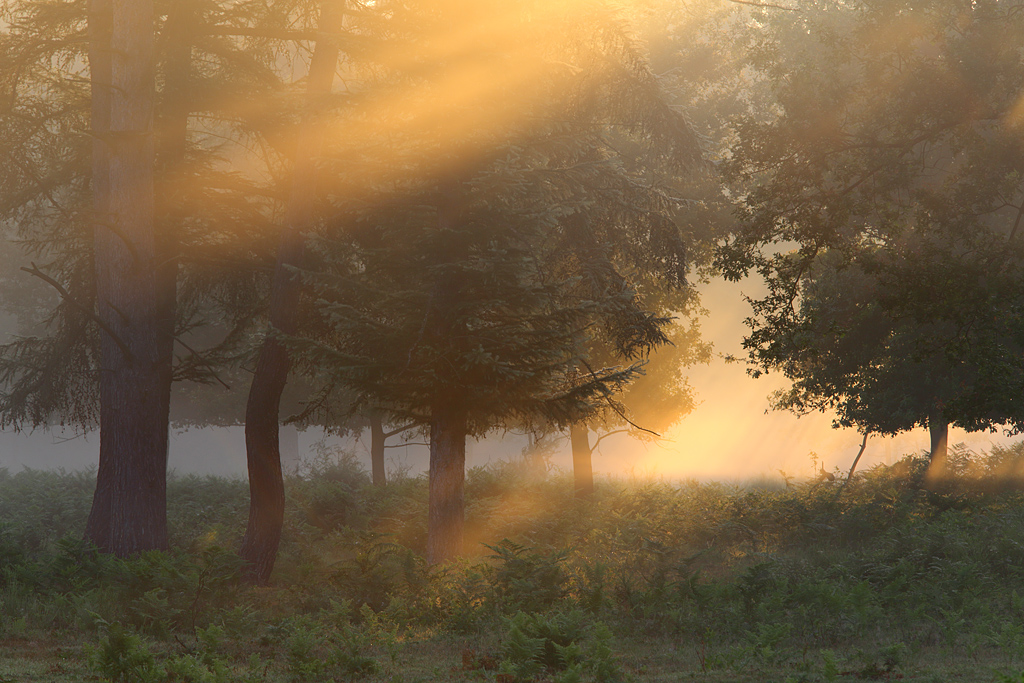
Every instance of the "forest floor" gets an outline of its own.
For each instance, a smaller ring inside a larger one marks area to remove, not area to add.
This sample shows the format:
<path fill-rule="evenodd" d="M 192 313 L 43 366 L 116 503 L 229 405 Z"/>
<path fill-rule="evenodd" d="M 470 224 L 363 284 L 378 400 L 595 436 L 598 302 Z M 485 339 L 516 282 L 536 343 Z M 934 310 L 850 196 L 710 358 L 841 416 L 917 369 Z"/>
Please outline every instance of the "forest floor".
<path fill-rule="evenodd" d="M 515 683 L 797 682 L 889 680 L 1024 683 L 1024 445 L 980 455 L 955 451 L 953 479 L 940 485 L 923 485 L 924 462 L 918 456 L 859 474 L 845 486 L 840 478 L 746 486 L 633 480 L 602 482 L 593 499 L 575 500 L 570 479 L 515 464 L 471 470 L 466 483 L 466 558 L 434 568 L 422 561 L 426 519 L 426 480 L 398 477 L 376 490 L 349 456 L 325 457 L 289 479 L 285 538 L 269 587 L 242 585 L 236 548 L 244 528 L 248 497 L 245 482 L 209 477 L 173 477 L 168 487 L 173 551 L 120 560 L 95 553 L 80 540 L 94 484 L 90 473 L 0 470 L 0 682 L 112 681 L 116 683 L 278 683 L 361 680 L 400 683 L 435 681 Z"/>

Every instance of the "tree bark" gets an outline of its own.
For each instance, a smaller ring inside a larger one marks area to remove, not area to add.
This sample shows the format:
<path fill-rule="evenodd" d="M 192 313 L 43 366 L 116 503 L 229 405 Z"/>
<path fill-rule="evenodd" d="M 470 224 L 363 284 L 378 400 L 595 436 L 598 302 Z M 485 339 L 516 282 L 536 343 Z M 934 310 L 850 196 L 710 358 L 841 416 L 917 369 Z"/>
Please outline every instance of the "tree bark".
<path fill-rule="evenodd" d="M 430 450 L 428 516 L 427 561 L 431 564 L 447 561 L 461 554 L 463 548 L 465 463 L 467 426 L 467 407 L 460 404 L 461 395 L 439 393 L 431 407 L 430 424 Z M 434 284 L 425 329 L 433 344 L 444 349 L 458 337 L 465 326 L 458 313 L 462 287 L 462 275 L 458 265 L 466 256 L 466 247 L 459 235 L 462 212 L 461 186 L 458 180 L 451 176 L 439 180 L 436 221 L 439 234 L 448 235 L 445 253 L 448 267 L 440 268 Z"/>
<path fill-rule="evenodd" d="M 583 498 L 591 496 L 595 491 L 592 464 L 592 448 L 589 442 L 589 429 L 585 424 L 577 423 L 570 426 L 570 439 L 573 462 L 574 488 L 576 497 Z"/>
<path fill-rule="evenodd" d="M 109 4 L 94 1 L 89 15 L 97 30 L 91 32 L 90 58 L 95 57 L 93 115 L 98 141 L 106 147 L 93 162 L 93 187 L 98 213 L 94 230 L 94 251 L 98 316 L 105 328 L 101 338 L 100 399 L 100 456 L 96 491 L 85 535 L 102 550 L 122 556 L 167 547 L 166 506 L 166 475 L 170 369 L 162 362 L 155 226 L 153 105 L 155 96 L 154 69 L 154 20 L 152 0 L 114 0 Z M 109 39 L 104 45 L 103 34 L 109 25 Z"/>
<path fill-rule="evenodd" d="M 936 410 L 929 417 L 928 424 L 930 435 L 930 461 L 926 473 L 926 480 L 930 482 L 938 482 L 948 477 L 948 429 L 949 423 L 940 410 Z"/>
<path fill-rule="evenodd" d="M 386 435 L 384 429 L 383 422 L 380 416 L 376 414 L 372 414 L 369 419 L 370 421 L 371 443 L 371 461 L 372 481 L 374 486 L 381 488 L 386 487 L 385 455 Z"/>
<path fill-rule="evenodd" d="M 246 563 L 243 575 L 249 581 L 262 585 L 267 583 L 275 562 L 283 525 L 285 498 L 279 446 L 279 412 L 280 398 L 286 381 L 289 363 L 286 350 L 274 338 L 268 338 L 261 348 L 250 388 L 246 409 L 245 437 L 250 494 L 250 508 L 246 531 L 239 554 Z"/>
<path fill-rule="evenodd" d="M 430 430 L 427 561 L 431 564 L 441 563 L 459 556 L 463 550 L 466 417 L 441 409 L 436 409 L 431 417 Z"/>
<path fill-rule="evenodd" d="M 246 406 L 245 435 L 250 491 L 250 509 L 248 523 L 240 553 L 247 566 L 242 575 L 248 580 L 263 585 L 268 582 L 275 561 L 283 524 L 284 492 L 279 443 L 279 417 L 280 401 L 290 367 L 287 349 L 273 336 L 267 336 L 260 350 Z M 301 264 L 304 252 L 305 234 L 312 222 L 315 193 L 315 159 L 323 132 L 322 123 L 312 118 L 297 133 L 289 201 L 279 244 L 269 306 L 270 325 L 278 333 L 286 335 L 295 334 L 298 320 L 299 285 L 289 268 Z M 331 92 L 339 51 L 336 39 L 325 38 L 317 41 L 306 82 L 311 111 L 316 99 Z M 324 2 L 320 24 L 322 36 L 337 34 L 341 27 L 341 2 Z"/>

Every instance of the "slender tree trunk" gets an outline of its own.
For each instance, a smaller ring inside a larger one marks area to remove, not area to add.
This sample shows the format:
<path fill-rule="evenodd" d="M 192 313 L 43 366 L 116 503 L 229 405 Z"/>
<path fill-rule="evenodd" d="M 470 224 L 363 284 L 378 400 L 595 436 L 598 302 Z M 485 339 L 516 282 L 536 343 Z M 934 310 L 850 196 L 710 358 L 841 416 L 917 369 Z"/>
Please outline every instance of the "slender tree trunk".
<path fill-rule="evenodd" d="M 592 464 L 592 449 L 589 442 L 589 430 L 586 424 L 577 423 L 570 426 L 570 440 L 572 452 L 575 496 L 579 498 L 589 497 L 595 491 Z"/>
<path fill-rule="evenodd" d="M 459 556 L 463 550 L 466 417 L 441 409 L 434 411 L 430 424 L 430 448 L 427 559 L 430 564 L 440 563 Z"/>
<path fill-rule="evenodd" d="M 280 401 L 290 367 L 290 359 L 284 346 L 273 336 L 267 336 L 259 353 L 246 407 L 245 434 L 250 491 L 249 521 L 239 554 L 246 563 L 245 578 L 259 584 L 267 584 L 275 561 L 283 524 L 284 491 L 280 457 L 279 424 Z M 298 131 L 290 194 L 285 221 L 280 240 L 269 305 L 270 325 L 277 333 L 288 335 L 295 333 L 298 320 L 299 284 L 288 268 L 302 264 L 305 235 L 312 221 L 315 192 L 315 157 L 322 138 L 323 124 L 311 119 Z M 339 50 L 335 39 L 322 39 L 317 42 L 307 79 L 307 93 L 312 111 L 316 99 L 331 91 Z M 320 26 L 325 35 L 336 34 L 341 28 L 341 6 L 339 1 L 323 3 Z"/>
<path fill-rule="evenodd" d="M 930 482 L 938 482 L 948 477 L 948 421 L 940 410 L 936 410 L 929 418 L 928 424 L 930 435 L 930 462 L 926 472 L 926 480 Z"/>
<path fill-rule="evenodd" d="M 386 435 L 384 429 L 383 422 L 380 416 L 376 414 L 371 414 L 370 418 L 371 444 L 371 459 L 372 481 L 374 486 L 382 488 L 386 486 L 385 455 Z"/>
<path fill-rule="evenodd" d="M 250 507 L 247 528 L 239 554 L 246 561 L 245 577 L 254 583 L 266 584 L 273 568 L 280 540 L 284 514 L 284 490 L 279 447 L 279 425 L 278 421 L 280 397 L 285 385 L 289 364 L 286 350 L 274 338 L 268 338 L 261 348 L 250 388 L 246 409 L 245 436 L 250 494 Z"/>
<path fill-rule="evenodd" d="M 857 466 L 866 449 L 866 445 L 870 434 L 866 429 L 863 434 L 862 442 L 858 452 L 852 464 L 847 477 L 843 486 L 851 480 Z"/>
<path fill-rule="evenodd" d="M 152 0 L 115 0 L 109 5 L 93 3 L 90 19 L 96 21 L 95 46 L 90 52 L 97 57 L 93 111 L 100 140 L 108 144 L 94 164 L 94 191 L 99 212 L 93 233 L 98 317 L 105 324 L 101 342 L 100 395 L 100 458 L 96 492 L 85 535 L 103 550 L 125 557 L 143 550 L 167 548 L 166 491 L 168 372 L 162 363 L 154 221 L 154 20 Z M 110 29 L 108 45 L 99 42 L 107 25 Z M 103 111 L 109 106 L 108 128 L 104 132 Z M 107 50 L 109 62 L 99 56 Z M 107 62 L 110 76 L 105 83 Z"/>

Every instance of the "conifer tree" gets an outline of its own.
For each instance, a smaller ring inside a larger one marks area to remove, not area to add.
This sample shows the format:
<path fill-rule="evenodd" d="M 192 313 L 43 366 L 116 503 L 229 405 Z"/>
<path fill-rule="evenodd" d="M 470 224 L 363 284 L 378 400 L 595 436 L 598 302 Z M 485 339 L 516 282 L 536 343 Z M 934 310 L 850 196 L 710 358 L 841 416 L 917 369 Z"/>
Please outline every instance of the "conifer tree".
<path fill-rule="evenodd" d="M 238 281 L 258 282 L 260 276 L 250 263 L 254 242 L 240 244 L 240 232 L 256 236 L 267 226 L 266 194 L 256 183 L 215 160 L 226 145 L 214 141 L 233 140 L 266 124 L 245 103 L 273 90 L 279 81 L 267 64 L 274 62 L 236 36 L 247 27 L 221 24 L 255 19 L 211 3 L 179 2 L 152 12 L 143 5 L 119 6 L 135 23 L 117 20 L 123 35 L 112 35 L 112 5 L 94 4 L 87 19 L 84 3 L 5 3 L 7 27 L 0 35 L 3 85 L 7 96 L 0 111 L 4 156 L 12 162 L 0 171 L 3 216 L 35 260 L 24 268 L 60 295 L 45 334 L 8 343 L 0 356 L 0 377 L 6 386 L 0 404 L 3 423 L 18 426 L 65 422 L 84 427 L 101 423 L 101 463 L 87 536 L 104 549 L 123 554 L 166 544 L 163 516 L 168 396 L 172 378 L 209 379 L 213 359 L 190 346 L 182 336 L 203 323 L 203 314 L 217 308 Z M 221 268 L 230 261 L 246 265 L 241 271 Z M 174 359 L 176 343 L 188 353 Z M 248 318 L 232 305 L 233 317 Z M 193 62 L 192 52 L 210 57 Z"/>
<path fill-rule="evenodd" d="M 538 418 L 564 426 L 591 413 L 637 372 L 637 366 L 593 367 L 585 356 L 584 333 L 591 326 L 608 329 L 612 345 L 626 354 L 663 343 L 665 319 L 651 313 L 625 273 L 636 264 L 658 272 L 668 285 L 684 285 L 687 266 L 685 243 L 674 220 L 675 202 L 631 164 L 638 157 L 678 169 L 700 162 L 699 143 L 683 118 L 666 104 L 643 58 L 615 10 L 597 4 L 588 18 L 543 3 L 388 3 L 390 28 L 385 82 L 367 90 L 366 107 L 340 117 L 339 129 L 355 134 L 332 145 L 324 165 L 333 170 L 337 233 L 317 241 L 318 264 L 303 274 L 319 295 L 318 309 L 327 316 L 320 332 L 291 340 L 305 367 L 351 388 L 376 408 L 429 428 L 431 447 L 428 559 L 437 563 L 461 553 L 462 488 L 466 436 Z M 622 155 L 615 143 L 636 145 L 644 154 Z M 509 88 L 502 71 L 508 67 L 521 90 Z M 469 92 L 451 91 L 450 83 L 462 83 Z M 394 92 L 412 93 L 406 100 L 388 97 Z M 367 131 L 366 120 L 377 122 L 379 131 Z M 353 159 L 366 176 L 353 176 Z M 376 97 L 387 104 L 375 110 Z"/>

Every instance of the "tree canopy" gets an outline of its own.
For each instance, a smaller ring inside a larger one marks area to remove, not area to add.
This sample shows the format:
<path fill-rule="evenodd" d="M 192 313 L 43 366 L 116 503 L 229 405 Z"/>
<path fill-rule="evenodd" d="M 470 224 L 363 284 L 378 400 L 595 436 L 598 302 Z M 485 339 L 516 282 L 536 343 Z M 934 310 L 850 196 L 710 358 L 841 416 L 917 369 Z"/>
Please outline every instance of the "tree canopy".
<path fill-rule="evenodd" d="M 796 12 L 763 12 L 763 27 L 751 32 L 748 67 L 771 96 L 770 107 L 748 112 L 736 122 L 736 141 L 721 165 L 732 185 L 742 227 L 720 251 L 719 262 L 728 277 L 737 278 L 754 269 L 768 282 L 768 294 L 752 302 L 751 333 L 745 342 L 756 371 L 779 369 L 796 382 L 778 404 L 799 410 L 837 408 L 840 424 L 888 434 L 921 425 L 954 423 L 971 430 L 1020 423 L 1024 336 L 1020 315 L 1024 258 L 1018 230 L 1024 210 L 1024 147 L 1018 122 L 1022 88 L 1020 11 L 1013 3 L 987 2 L 970 5 L 936 0 L 918 3 L 800 3 Z"/>

